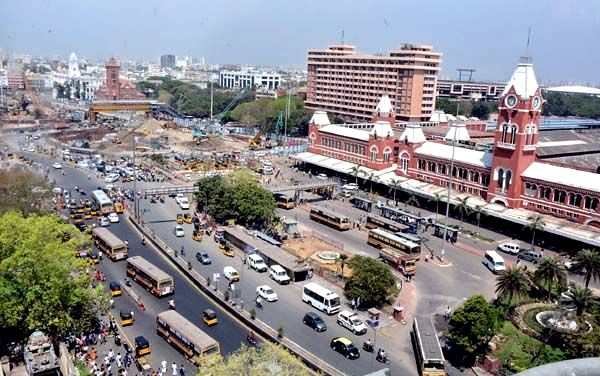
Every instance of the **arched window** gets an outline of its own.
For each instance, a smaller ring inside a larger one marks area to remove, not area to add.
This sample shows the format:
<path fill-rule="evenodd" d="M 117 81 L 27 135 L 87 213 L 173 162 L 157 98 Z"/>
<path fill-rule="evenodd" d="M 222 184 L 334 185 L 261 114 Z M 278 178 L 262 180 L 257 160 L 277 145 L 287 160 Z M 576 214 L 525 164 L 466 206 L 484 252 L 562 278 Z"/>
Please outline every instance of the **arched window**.
<path fill-rule="evenodd" d="M 371 162 L 376 162 L 377 160 L 378 150 L 376 146 L 372 146 L 370 149 L 371 157 Z"/>
<path fill-rule="evenodd" d="M 483 174 L 481 184 L 484 186 L 488 186 L 490 182 L 490 175 L 488 174 Z"/>
<path fill-rule="evenodd" d="M 517 126 L 513 124 L 511 127 L 510 134 L 510 143 L 515 145 L 516 135 L 518 131 Z"/>
<path fill-rule="evenodd" d="M 419 159 L 418 162 L 418 169 L 423 170 L 427 169 L 426 168 L 426 161 L 421 159 Z"/>
<path fill-rule="evenodd" d="M 552 191 L 551 189 L 546 187 L 542 187 L 540 190 L 540 198 L 548 200 L 550 200 Z"/>
<path fill-rule="evenodd" d="M 478 183 L 479 183 L 479 173 L 476 171 L 475 170 L 472 174 L 471 181 Z"/>
<path fill-rule="evenodd" d="M 386 147 L 384 150 L 384 163 L 388 163 L 390 162 L 391 150 L 389 147 Z"/>
<path fill-rule="evenodd" d="M 501 133 L 502 131 L 501 137 L 501 141 L 505 143 L 507 142 L 507 138 L 509 126 L 509 125 L 505 123 L 501 125 Z"/>
<path fill-rule="evenodd" d="M 454 167 L 452 171 L 452 176 L 454 177 L 458 177 L 458 171 L 457 167 Z"/>
<path fill-rule="evenodd" d="M 506 189 L 508 189 L 512 181 L 512 172 L 511 170 L 507 170 L 506 172 L 506 176 L 505 178 L 503 190 Z"/>
<path fill-rule="evenodd" d="M 447 165 L 443 164 L 440 164 L 439 167 L 439 172 L 444 175 L 447 175 L 447 169 L 448 171 Z"/>
<path fill-rule="evenodd" d="M 495 177 L 498 182 L 498 185 L 502 190 L 504 186 L 504 181 L 505 177 L 504 173 L 504 169 L 500 168 L 497 168 L 495 172 Z"/>
<path fill-rule="evenodd" d="M 410 157 L 408 153 L 404 151 L 400 154 L 400 169 L 402 172 L 406 174 L 408 170 L 410 159 Z"/>
<path fill-rule="evenodd" d="M 526 183 L 525 186 L 525 195 L 532 197 L 535 197 L 537 189 L 537 186 L 534 184 Z"/>
<path fill-rule="evenodd" d="M 316 136 L 314 132 L 309 135 L 309 140 L 310 146 L 315 146 Z"/>

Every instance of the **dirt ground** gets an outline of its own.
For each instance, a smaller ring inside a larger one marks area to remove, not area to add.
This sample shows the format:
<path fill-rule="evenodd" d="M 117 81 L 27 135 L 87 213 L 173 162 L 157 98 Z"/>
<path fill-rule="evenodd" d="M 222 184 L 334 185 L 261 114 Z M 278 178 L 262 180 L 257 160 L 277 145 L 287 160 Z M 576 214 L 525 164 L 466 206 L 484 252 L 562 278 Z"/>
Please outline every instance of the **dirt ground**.
<path fill-rule="evenodd" d="M 326 264 L 319 262 L 319 258 L 316 256 L 318 252 L 329 251 L 337 252 L 341 254 L 343 253 L 351 257 L 351 255 L 319 240 L 309 236 L 301 239 L 289 239 L 284 242 L 284 248 L 297 256 L 301 259 L 309 259 L 314 263 L 318 264 L 322 268 L 338 273 L 340 272 L 340 263 Z M 344 276 L 349 277 L 352 273 L 350 268 L 346 265 L 344 268 Z"/>

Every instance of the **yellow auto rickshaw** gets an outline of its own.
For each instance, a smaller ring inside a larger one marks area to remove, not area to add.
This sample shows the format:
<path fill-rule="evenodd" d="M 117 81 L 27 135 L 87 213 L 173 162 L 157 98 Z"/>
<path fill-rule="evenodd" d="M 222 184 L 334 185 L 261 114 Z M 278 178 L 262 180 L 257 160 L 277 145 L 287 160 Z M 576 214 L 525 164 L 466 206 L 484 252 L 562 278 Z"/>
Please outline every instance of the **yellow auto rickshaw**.
<path fill-rule="evenodd" d="M 118 214 L 122 214 L 124 209 L 123 206 L 123 204 L 119 202 L 115 202 L 117 203 L 114 203 L 114 211 Z"/>
<path fill-rule="evenodd" d="M 84 212 L 84 219 L 88 220 L 93 218 L 92 217 L 91 210 L 87 209 Z"/>
<path fill-rule="evenodd" d="M 230 243 L 226 241 L 222 249 L 223 249 L 223 254 L 227 256 L 234 257 L 235 255 L 234 250 Z"/>
<path fill-rule="evenodd" d="M 76 213 L 76 211 L 72 209 L 72 210 L 69 211 L 69 215 L 67 216 L 71 219 L 74 219 L 74 217 Z"/>
<path fill-rule="evenodd" d="M 89 252 L 88 257 L 88 262 L 90 265 L 94 265 L 99 263 L 100 261 L 98 252 L 97 252 L 94 250 L 93 250 Z"/>
<path fill-rule="evenodd" d="M 202 239 L 202 237 L 203 233 L 199 231 L 195 230 L 193 230 L 192 237 L 193 240 L 196 241 L 200 242 Z"/>
<path fill-rule="evenodd" d="M 122 294 L 120 283 L 113 281 L 109 283 L 109 289 L 111 293 L 111 296 L 115 297 L 117 296 L 121 296 Z"/>
<path fill-rule="evenodd" d="M 84 213 L 85 209 L 82 205 L 78 205 L 75 210 L 77 214 L 78 213 Z"/>
<path fill-rule="evenodd" d="M 145 337 L 141 336 L 137 336 L 134 341 L 135 345 L 135 353 L 137 357 L 143 356 L 151 353 L 151 348 L 149 344 L 149 342 Z"/>
<path fill-rule="evenodd" d="M 84 219 L 84 215 L 80 213 L 76 213 L 78 214 L 75 214 L 73 220 L 75 224 L 82 223 L 83 223 Z"/>
<path fill-rule="evenodd" d="M 131 311 L 122 311 L 121 309 L 120 313 L 120 317 L 122 326 L 128 326 L 133 324 L 135 320 L 134 316 L 133 316 Z"/>
<path fill-rule="evenodd" d="M 90 214 L 93 216 L 98 216 L 100 214 L 98 210 L 93 206 L 90 209 Z"/>
<path fill-rule="evenodd" d="M 185 213 L 183 216 L 183 221 L 186 223 L 191 224 L 192 222 L 192 217 L 189 213 Z"/>
<path fill-rule="evenodd" d="M 176 223 L 179 224 L 183 224 L 184 219 L 183 218 L 183 214 L 179 213 L 178 215 L 177 213 L 176 219 Z"/>
<path fill-rule="evenodd" d="M 206 325 L 210 326 L 215 325 L 218 323 L 218 319 L 216 314 L 213 310 L 209 309 L 205 309 L 202 314 L 202 320 Z"/>

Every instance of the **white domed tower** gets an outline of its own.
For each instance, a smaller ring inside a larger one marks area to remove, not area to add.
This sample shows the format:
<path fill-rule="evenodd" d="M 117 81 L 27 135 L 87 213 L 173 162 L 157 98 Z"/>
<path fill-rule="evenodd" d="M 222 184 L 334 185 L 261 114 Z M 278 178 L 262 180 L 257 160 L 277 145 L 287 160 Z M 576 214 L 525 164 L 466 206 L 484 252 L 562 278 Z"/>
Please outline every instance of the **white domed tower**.
<path fill-rule="evenodd" d="M 78 59 L 75 53 L 73 52 L 69 55 L 68 70 L 69 77 L 80 77 L 81 75 L 79 68 Z"/>

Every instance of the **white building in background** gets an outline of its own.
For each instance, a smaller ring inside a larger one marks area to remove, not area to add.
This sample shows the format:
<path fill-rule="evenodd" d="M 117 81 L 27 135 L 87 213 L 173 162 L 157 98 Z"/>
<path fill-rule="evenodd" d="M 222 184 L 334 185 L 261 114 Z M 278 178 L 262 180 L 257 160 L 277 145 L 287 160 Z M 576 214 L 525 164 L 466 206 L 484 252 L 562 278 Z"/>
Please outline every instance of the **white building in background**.
<path fill-rule="evenodd" d="M 87 74 L 83 75 L 79 68 L 79 60 L 74 52 L 69 55 L 67 72 L 54 72 L 52 76 L 53 96 L 56 99 L 59 93 L 56 85 L 68 86 L 70 91 L 70 99 L 90 101 L 95 98 L 95 93 L 104 82 L 104 77 Z"/>
<path fill-rule="evenodd" d="M 281 77 L 278 73 L 257 72 L 252 69 L 243 69 L 239 71 L 221 71 L 219 74 L 219 86 L 226 88 L 240 88 L 248 86 L 270 90 L 275 90 L 281 85 Z"/>

